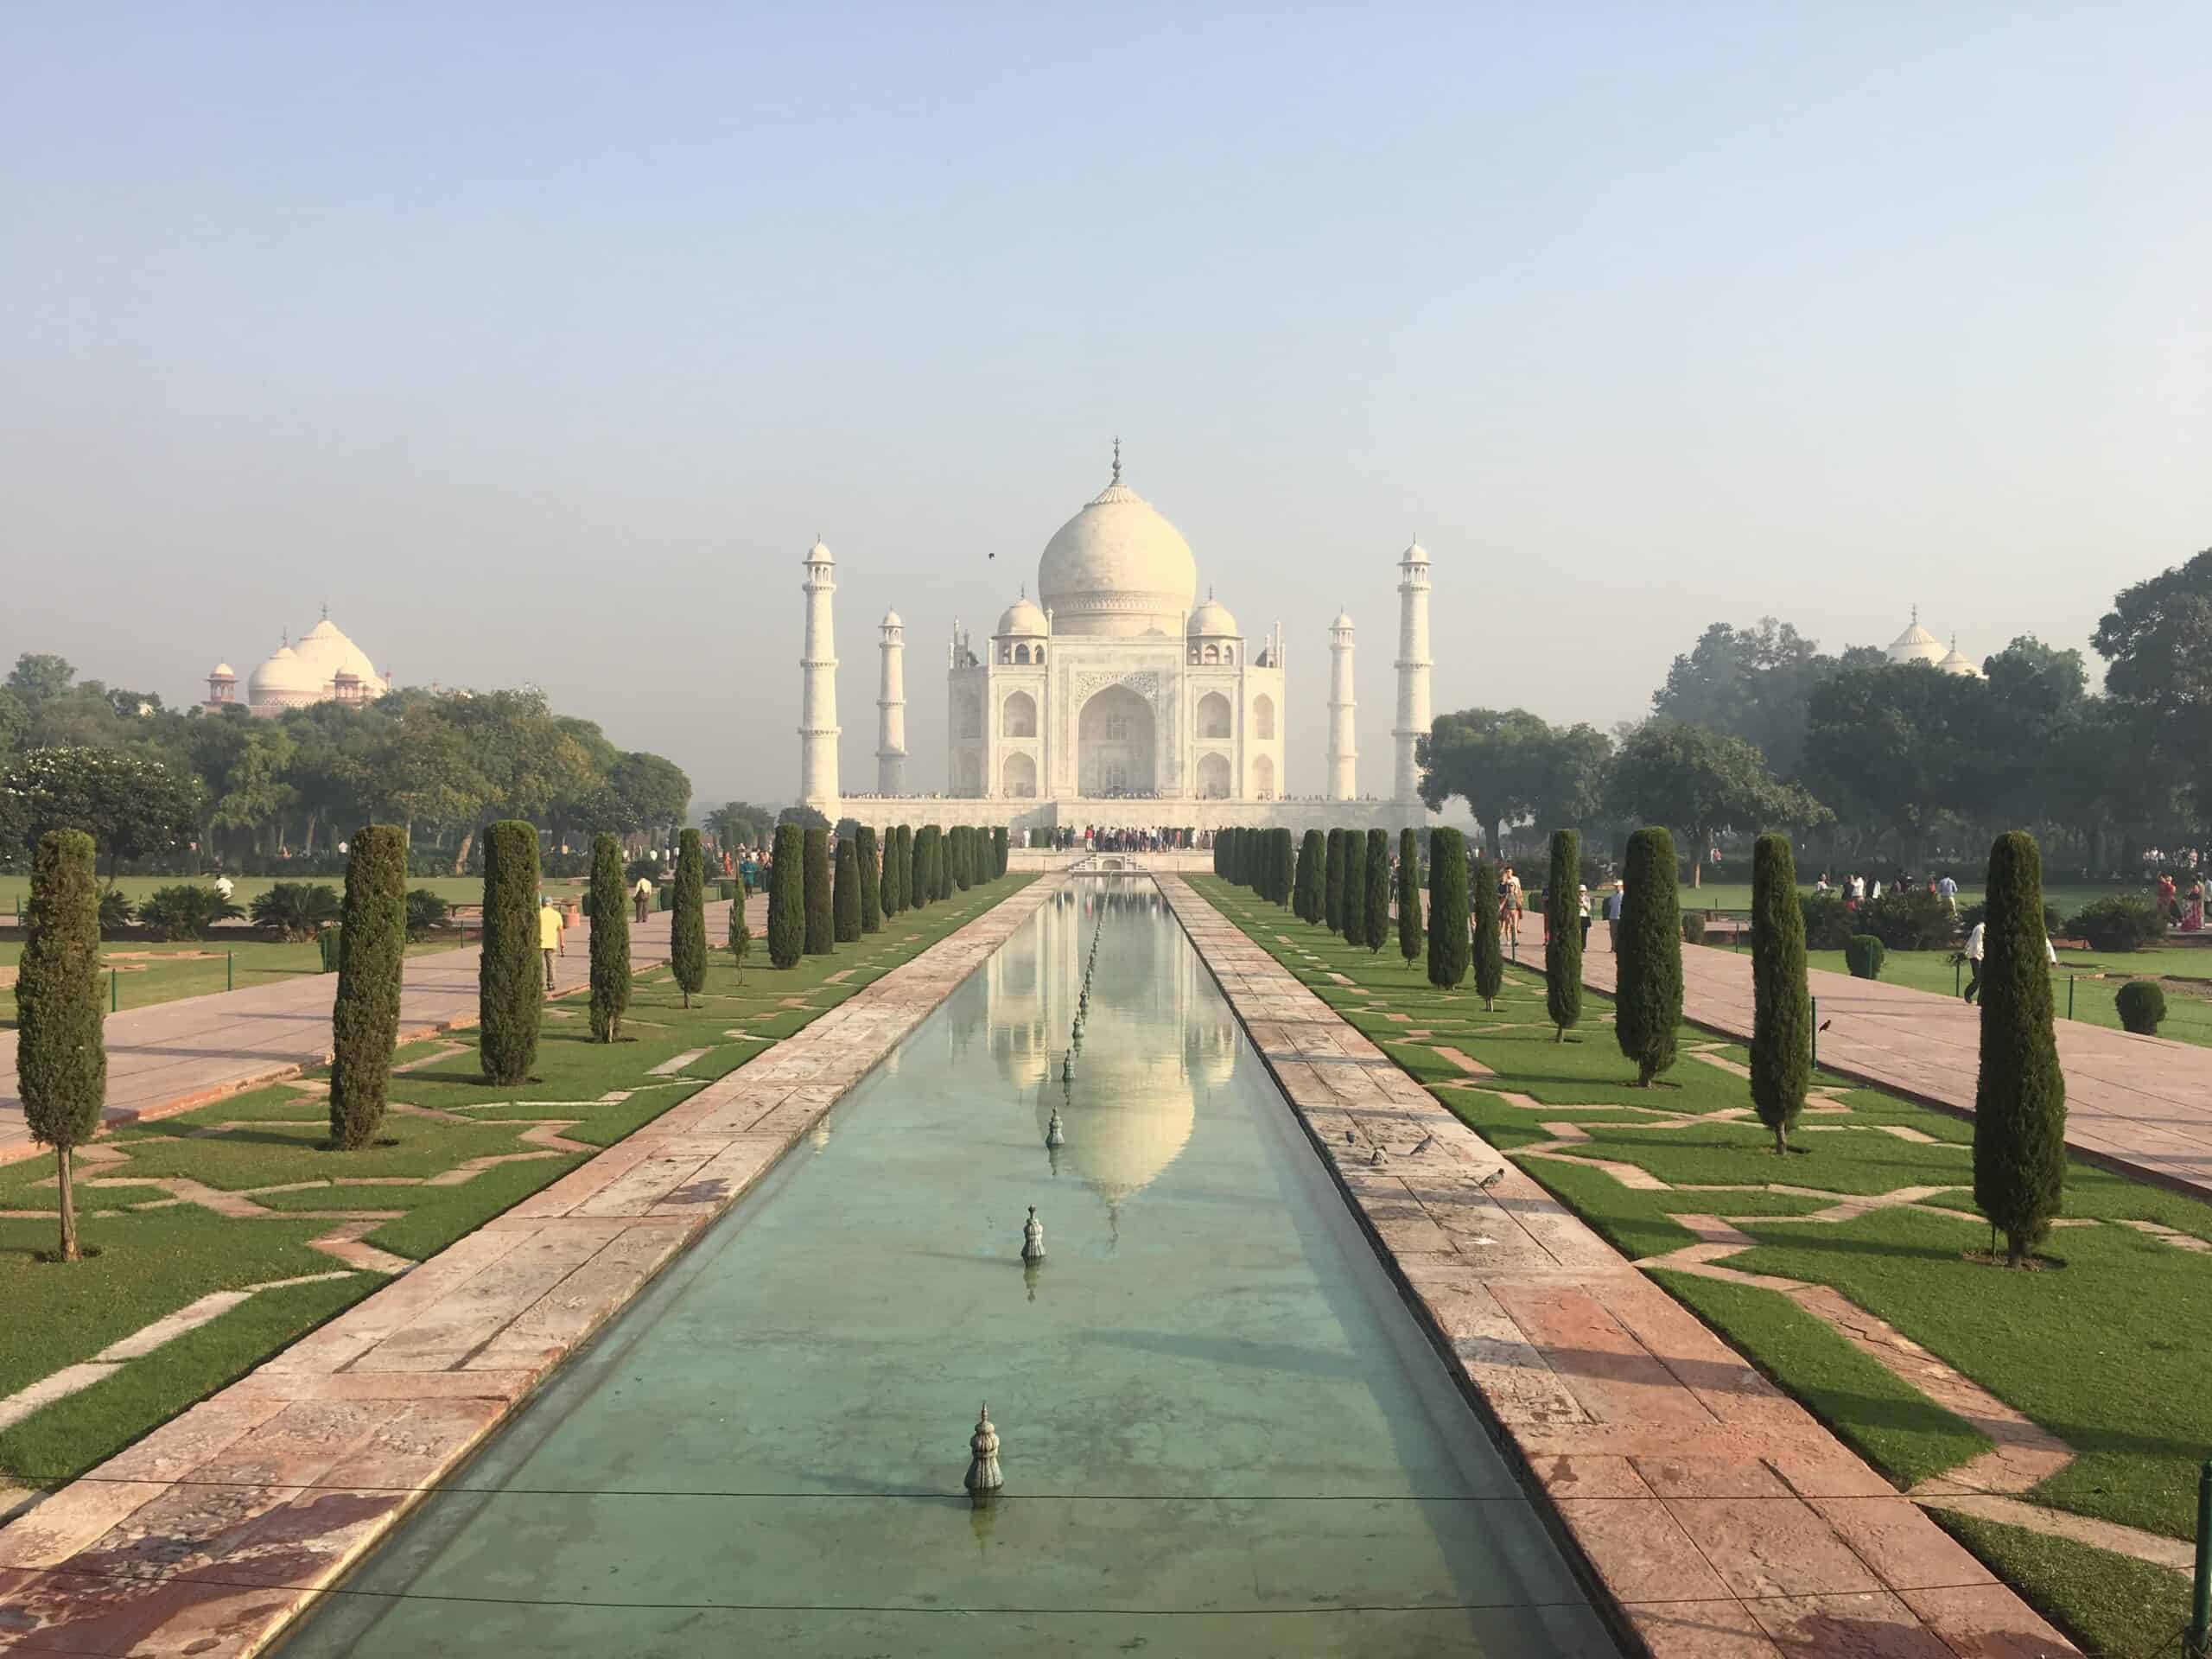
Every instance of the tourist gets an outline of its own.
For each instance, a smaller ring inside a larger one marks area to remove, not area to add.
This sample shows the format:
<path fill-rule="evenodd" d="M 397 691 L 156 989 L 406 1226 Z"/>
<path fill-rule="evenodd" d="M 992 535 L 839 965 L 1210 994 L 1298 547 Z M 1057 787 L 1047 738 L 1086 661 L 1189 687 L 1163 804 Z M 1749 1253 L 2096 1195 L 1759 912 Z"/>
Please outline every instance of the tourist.
<path fill-rule="evenodd" d="M 1831 890 L 1827 874 L 1823 870 L 1816 878 L 1815 889 L 1816 893 L 1826 894 Z"/>
<path fill-rule="evenodd" d="M 1969 933 L 1963 953 L 1968 971 L 1968 978 L 1962 992 L 1963 1000 L 1969 1004 L 1975 1003 L 1980 985 L 1980 975 L 1984 957 L 1986 923 L 1979 920 Z"/>
<path fill-rule="evenodd" d="M 1580 946 L 1586 951 L 1592 918 L 1589 890 L 1586 883 L 1578 886 L 1579 918 L 1580 934 Z"/>
<path fill-rule="evenodd" d="M 234 891 L 234 885 L 227 874 L 219 874 L 214 883 L 214 889 L 221 900 L 226 904 L 231 900 Z"/>
<path fill-rule="evenodd" d="M 632 888 L 635 920 L 640 925 L 646 921 L 650 905 L 654 893 L 653 885 L 648 877 L 641 874 Z"/>
<path fill-rule="evenodd" d="M 2162 872 L 2158 877 L 2155 888 L 2157 905 L 2170 925 L 2179 925 L 2183 916 L 2177 882 L 2170 873 Z"/>
<path fill-rule="evenodd" d="M 2188 901 L 2183 912 L 2180 925 L 2181 931 L 2194 934 L 2202 931 L 2205 922 L 2205 887 L 2202 879 L 2199 878 L 2192 882 L 2189 893 Z"/>
<path fill-rule="evenodd" d="M 1958 884 L 1949 873 L 1946 872 L 1935 884 L 1935 890 L 1943 900 L 1950 914 L 1955 918 L 1957 912 L 1957 903 Z"/>
<path fill-rule="evenodd" d="M 1602 912 L 1609 931 L 1609 950 L 1617 954 L 1624 897 L 1624 880 L 1617 878 L 1603 900 Z"/>
<path fill-rule="evenodd" d="M 555 957 L 561 950 L 563 940 L 563 920 L 561 913 L 555 906 L 550 893 L 542 893 L 538 923 L 538 936 L 544 964 L 545 988 L 549 995 L 555 988 Z"/>
<path fill-rule="evenodd" d="M 1507 865 L 1501 883 L 1500 912 L 1499 919 L 1502 931 L 1510 947 L 1517 950 L 1518 922 L 1522 911 L 1522 885 L 1512 866 Z"/>

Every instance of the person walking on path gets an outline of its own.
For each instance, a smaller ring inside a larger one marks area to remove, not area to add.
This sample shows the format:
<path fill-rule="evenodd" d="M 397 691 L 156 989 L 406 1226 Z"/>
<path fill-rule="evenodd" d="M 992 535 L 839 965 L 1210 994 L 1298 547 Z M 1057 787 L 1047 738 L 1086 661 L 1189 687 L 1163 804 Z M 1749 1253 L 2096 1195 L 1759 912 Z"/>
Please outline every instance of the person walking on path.
<path fill-rule="evenodd" d="M 220 899 L 226 903 L 231 901 L 234 890 L 234 885 L 227 874 L 219 874 L 214 883 L 214 888 Z"/>
<path fill-rule="evenodd" d="M 550 995 L 555 988 L 555 958 L 561 952 L 563 942 L 563 918 L 550 893 L 542 893 L 538 921 L 539 944 L 543 957 L 546 990 Z"/>
<path fill-rule="evenodd" d="M 1617 954 L 1624 894 L 1624 882 L 1618 878 L 1602 900 L 1602 912 L 1608 927 L 1609 938 L 1609 950 Z"/>
<path fill-rule="evenodd" d="M 649 878 L 640 875 L 632 890 L 636 924 L 642 925 L 647 920 L 648 909 L 654 893 L 653 886 Z"/>
<path fill-rule="evenodd" d="M 1592 918 L 1589 890 L 1586 884 L 1578 884 L 1578 900 L 1581 948 L 1586 952 L 1588 933 L 1591 928 Z"/>
<path fill-rule="evenodd" d="M 1510 946 L 1517 950 L 1519 920 L 1522 907 L 1522 891 L 1521 883 L 1513 868 L 1510 865 L 1505 868 L 1501 882 L 1500 912 L 1499 918 L 1502 932 Z"/>
<path fill-rule="evenodd" d="M 1949 873 L 1946 872 L 1935 884 L 1935 889 L 1943 900 L 1949 912 L 1955 918 L 1957 912 L 1957 901 L 1958 884 Z"/>
<path fill-rule="evenodd" d="M 1984 956 L 1986 923 L 1978 921 L 1969 933 L 1963 953 L 1968 968 L 1968 978 L 1962 992 L 1962 998 L 1967 1004 L 1974 1004 L 1978 995 Z"/>

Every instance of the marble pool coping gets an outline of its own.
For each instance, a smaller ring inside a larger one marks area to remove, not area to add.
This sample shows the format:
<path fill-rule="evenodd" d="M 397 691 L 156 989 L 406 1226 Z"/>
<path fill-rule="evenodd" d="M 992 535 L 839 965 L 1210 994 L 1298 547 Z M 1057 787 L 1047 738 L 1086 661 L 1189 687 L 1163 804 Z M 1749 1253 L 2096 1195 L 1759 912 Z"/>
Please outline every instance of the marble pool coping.
<path fill-rule="evenodd" d="M 1824 1427 L 1470 1128 L 1179 876 L 1159 874 L 1159 887 L 1436 1344 L 1597 1586 L 1626 1642 L 1657 1659 L 2079 1659 L 2078 1650 Z"/>
<path fill-rule="evenodd" d="M 760 1055 L 339 1315 L 237 1382 L 185 1412 L 0 1529 L 0 1656 L 16 1650 L 150 1659 L 234 1659 L 259 1651 L 334 1585 L 615 1313 L 766 1174 L 806 1133 L 1058 891 L 1067 877 L 1043 875 Z"/>

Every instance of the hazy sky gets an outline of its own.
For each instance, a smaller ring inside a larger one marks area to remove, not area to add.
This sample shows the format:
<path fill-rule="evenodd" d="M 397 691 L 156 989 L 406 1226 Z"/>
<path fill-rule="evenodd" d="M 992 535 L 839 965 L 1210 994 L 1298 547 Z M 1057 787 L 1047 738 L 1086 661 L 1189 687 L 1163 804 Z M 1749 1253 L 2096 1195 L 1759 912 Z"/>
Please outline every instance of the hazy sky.
<path fill-rule="evenodd" d="M 1056 527 L 1103 484 L 1118 429 L 1132 482 L 1177 524 L 1249 635 L 1281 618 L 1291 639 L 1290 788 L 1320 786 L 1328 619 L 1343 604 L 1360 624 L 1361 785 L 1388 787 L 1396 555 L 1416 529 L 1435 560 L 1436 708 L 1523 703 L 1555 720 L 1630 718 L 1707 621 L 1780 614 L 1834 648 L 1894 637 L 1910 607 L 1978 658 L 2021 631 L 2081 645 L 2114 590 L 2212 543 L 2212 15 L 2204 5 L 1201 9 L 683 7 L 11 6 L 0 15 L 0 651 L 60 650 L 88 674 L 187 700 L 218 656 L 245 672 L 321 604 L 405 683 L 542 683 L 557 705 L 687 766 L 702 798 L 789 799 L 796 788 L 801 554 L 818 530 L 836 552 L 845 780 L 873 784 L 876 620 L 891 603 L 909 624 L 910 779 L 943 784 L 944 638 L 956 615 L 986 631 Z"/>

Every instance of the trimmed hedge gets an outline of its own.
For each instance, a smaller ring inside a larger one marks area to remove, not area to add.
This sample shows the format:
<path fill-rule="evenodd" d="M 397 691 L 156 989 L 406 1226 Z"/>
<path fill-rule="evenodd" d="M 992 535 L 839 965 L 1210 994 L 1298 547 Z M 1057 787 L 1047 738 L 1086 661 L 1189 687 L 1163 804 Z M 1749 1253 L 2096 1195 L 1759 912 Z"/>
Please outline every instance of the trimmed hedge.
<path fill-rule="evenodd" d="M 1886 947 L 1879 938 L 1872 934 L 1860 933 L 1849 936 L 1844 948 L 1846 965 L 1852 976 L 1872 981 L 1878 979 L 1885 959 Z"/>
<path fill-rule="evenodd" d="M 1628 841 L 1624 873 L 1625 889 L 1618 951 L 1615 1035 L 1622 1054 L 1637 1065 L 1637 1087 L 1645 1087 L 1675 1063 L 1682 1001 L 1681 937 L 1676 886 L 1676 859 L 1671 837 L 1663 828 L 1648 827 L 1634 832 Z"/>
<path fill-rule="evenodd" d="M 1700 912 L 1683 912 L 1681 916 L 1681 931 L 1683 943 L 1691 945 L 1701 944 L 1707 931 L 1707 918 Z"/>
<path fill-rule="evenodd" d="M 2152 901 L 2131 893 L 2101 898 L 2083 906 L 2066 923 L 2066 933 L 2083 940 L 2097 951 L 2119 953 L 2138 951 L 2164 938 L 2167 925 L 2166 917 Z"/>
<path fill-rule="evenodd" d="M 1993 1228 L 2005 1234 L 2008 1263 L 2017 1268 L 2044 1235 L 2061 1205 L 2065 1165 L 2065 1084 L 2056 1050 L 2051 989 L 2045 953 L 2039 851 L 2031 837 L 2017 830 L 1999 836 L 1993 847 L 1986 886 L 1987 912 L 1981 977 L 1980 1065 L 1974 1127 L 1974 1198 Z"/>
<path fill-rule="evenodd" d="M 367 825 L 352 836 L 340 926 L 338 980 L 333 1008 L 333 1052 L 328 1100 L 332 1144 L 339 1150 L 355 1150 L 372 1142 L 384 1118 L 399 1019 L 407 920 L 405 887 L 406 834 L 398 825 Z"/>
<path fill-rule="evenodd" d="M 804 831 L 795 823 L 778 825 L 772 844 L 766 944 L 772 966 L 779 969 L 795 967 L 804 955 L 806 929 Z"/>
<path fill-rule="evenodd" d="M 2125 1029 L 2134 1034 L 2155 1035 L 2168 1010 L 2162 987 L 2154 980 L 2133 980 L 2120 986 L 2114 999 L 2117 1011 Z"/>
<path fill-rule="evenodd" d="M 524 1082 L 536 1057 L 544 993 L 544 977 L 538 940 L 540 869 L 538 831 L 529 821 L 512 819 L 493 823 L 484 831 L 483 938 L 480 957 L 480 1060 L 484 1078 L 498 1085 Z"/>

